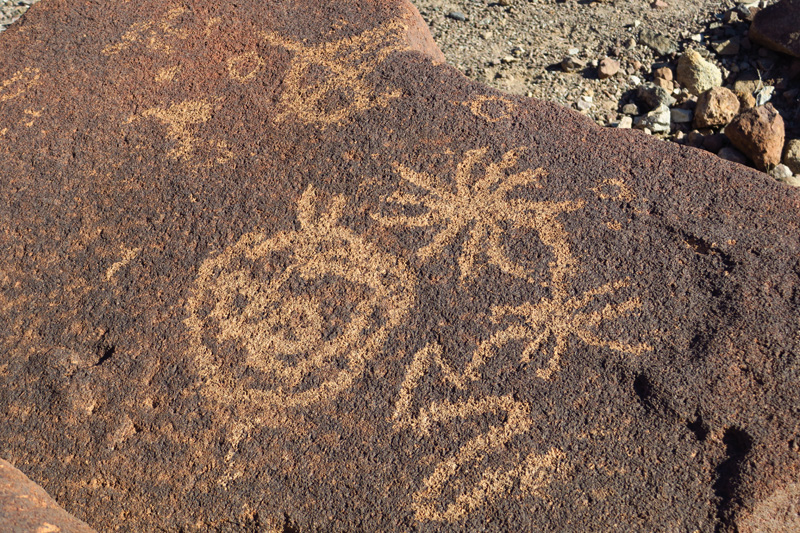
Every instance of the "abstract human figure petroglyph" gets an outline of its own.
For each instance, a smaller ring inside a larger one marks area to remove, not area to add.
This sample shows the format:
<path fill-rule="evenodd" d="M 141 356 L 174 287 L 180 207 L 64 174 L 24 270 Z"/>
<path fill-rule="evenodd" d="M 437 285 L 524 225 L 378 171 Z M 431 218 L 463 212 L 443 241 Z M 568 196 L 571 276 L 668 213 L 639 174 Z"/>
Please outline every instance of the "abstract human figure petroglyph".
<path fill-rule="evenodd" d="M 338 223 L 346 204 L 344 197 L 336 196 L 324 203 L 316 190 L 309 186 L 297 203 L 298 230 L 281 232 L 268 236 L 258 233 L 248 233 L 222 252 L 207 259 L 199 269 L 194 294 L 188 301 L 189 318 L 184 322 L 193 333 L 194 358 L 206 382 L 204 392 L 208 397 L 222 403 L 236 405 L 247 416 L 267 424 L 281 424 L 289 410 L 332 399 L 350 386 L 363 373 L 366 363 L 379 355 L 391 331 L 400 324 L 412 306 L 415 281 L 398 258 L 384 253 L 348 228 Z M 214 346 L 231 345 L 244 353 L 244 365 L 251 371 L 252 378 L 234 378 L 224 358 L 229 351 L 215 352 Z"/>
<path fill-rule="evenodd" d="M 532 424 L 528 405 L 513 398 L 513 395 L 487 396 L 477 399 L 470 398 L 463 400 L 434 402 L 415 411 L 412 406 L 414 391 L 434 367 L 438 367 L 445 381 L 460 391 L 466 390 L 470 382 L 478 378 L 467 372 L 460 374 L 442 360 L 442 348 L 437 344 L 429 344 L 416 353 L 406 372 L 392 418 L 395 431 L 412 430 L 420 439 L 429 437 L 432 430 L 441 424 L 455 423 L 459 420 L 500 414 L 505 420 L 501 425 L 490 426 L 488 430 L 465 442 L 456 453 L 437 464 L 431 474 L 424 480 L 423 487 L 412 495 L 412 506 L 417 521 L 438 521 L 455 522 L 506 493 L 518 482 L 521 491 L 535 495 L 550 482 L 566 455 L 555 447 L 543 454 L 532 452 L 515 460 L 513 465 L 503 468 L 487 468 L 478 474 L 475 473 L 492 453 L 507 454 L 509 444 L 514 437 L 529 432 Z M 448 502 L 443 502 L 445 490 L 459 475 L 470 475 L 470 464 L 472 468 L 472 488 L 461 493 Z"/>
<path fill-rule="evenodd" d="M 9 78 L 0 82 L 0 102 L 8 101 L 21 95 L 29 88 L 39 81 L 40 75 L 40 70 L 32 67 L 28 67 L 16 72 Z"/>
<path fill-rule="evenodd" d="M 511 118 L 515 107 L 514 103 L 508 99 L 500 96 L 492 95 L 477 95 L 470 99 L 460 103 L 469 107 L 471 112 L 476 116 L 484 119 L 492 123 L 506 120 Z"/>
<path fill-rule="evenodd" d="M 346 121 L 357 113 L 374 108 L 386 106 L 391 99 L 401 97 L 401 91 L 396 89 L 377 94 L 373 82 L 367 80 L 367 76 L 393 53 L 406 49 L 401 43 L 401 37 L 406 28 L 401 22 L 391 22 L 355 36 L 316 45 L 311 45 L 285 38 L 273 32 L 263 32 L 262 37 L 269 44 L 286 49 L 292 53 L 291 65 L 283 80 L 283 91 L 279 104 L 283 108 L 276 118 L 279 122 L 293 116 L 305 123 L 313 123 L 323 128 L 329 125 Z"/>
<path fill-rule="evenodd" d="M 142 117 L 155 118 L 167 126 L 167 136 L 177 144 L 170 150 L 169 156 L 174 159 L 189 159 L 197 152 L 199 142 L 194 135 L 193 128 L 208 121 L 211 117 L 215 106 L 206 99 L 188 100 L 174 104 L 166 108 L 157 107 L 148 109 L 142 113 Z M 227 142 L 223 140 L 217 141 L 202 141 L 202 147 L 216 154 L 213 161 L 218 164 L 223 164 L 233 157 L 233 153 L 230 149 Z M 212 160 L 206 161 L 206 167 L 212 164 Z"/>
<path fill-rule="evenodd" d="M 538 202 L 509 198 L 509 193 L 518 187 L 537 186 L 538 180 L 546 174 L 542 168 L 507 174 L 508 170 L 517 164 L 521 150 L 509 151 L 503 155 L 500 162 L 485 162 L 487 149 L 468 150 L 455 172 L 455 188 L 438 177 L 397 164 L 393 166 L 405 181 L 385 202 L 404 208 L 425 208 L 424 213 L 414 216 L 373 214 L 373 218 L 384 226 L 437 227 L 438 232 L 431 242 L 417 251 L 417 255 L 422 261 L 437 256 L 445 247 L 454 243 L 461 232 L 467 231 L 468 235 L 461 245 L 461 252 L 458 258 L 461 279 L 478 276 L 480 268 L 479 256 L 485 252 L 489 263 L 496 266 L 502 271 L 534 283 L 538 283 L 523 266 L 515 263 L 507 254 L 502 243 L 502 237 L 508 233 L 503 224 L 507 221 L 516 227 L 536 230 L 544 244 L 550 247 L 555 255 L 556 278 L 561 279 L 572 265 L 567 244 L 557 218 L 559 214 L 581 208 L 583 203 L 566 201 L 558 202 L 546 201 Z M 474 179 L 473 170 L 480 164 L 486 165 L 482 176 Z M 413 191 L 409 185 L 418 188 L 420 192 Z"/>
<path fill-rule="evenodd" d="M 171 53 L 172 49 L 168 43 L 168 39 L 177 39 L 184 40 L 191 35 L 189 28 L 177 27 L 181 17 L 189 11 L 184 7 L 179 6 L 170 9 L 160 21 L 146 21 L 133 24 L 122 36 L 119 42 L 105 47 L 101 52 L 105 55 L 109 56 L 117 54 L 125 50 L 135 43 L 143 40 L 147 48 L 152 51 L 167 54 Z"/>

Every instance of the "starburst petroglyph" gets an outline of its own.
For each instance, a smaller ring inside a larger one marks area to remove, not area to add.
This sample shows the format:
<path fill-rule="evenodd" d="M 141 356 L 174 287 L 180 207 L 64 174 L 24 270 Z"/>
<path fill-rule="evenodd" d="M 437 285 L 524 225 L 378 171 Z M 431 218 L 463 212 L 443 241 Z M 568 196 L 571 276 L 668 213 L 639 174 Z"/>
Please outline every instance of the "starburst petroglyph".
<path fill-rule="evenodd" d="M 261 35 L 270 44 L 287 49 L 293 54 L 290 68 L 283 80 L 283 91 L 280 102 L 283 109 L 277 117 L 279 122 L 290 116 L 295 116 L 305 123 L 314 123 L 323 127 L 348 120 L 355 114 L 376 107 L 384 107 L 392 99 L 401 96 L 401 91 L 397 89 L 378 94 L 373 85 L 367 78 L 381 63 L 393 53 L 405 49 L 400 40 L 401 36 L 406 29 L 401 22 L 392 22 L 354 36 L 331 42 L 313 45 L 284 38 L 272 32 L 265 32 Z"/>
<path fill-rule="evenodd" d="M 411 429 L 421 438 L 426 438 L 437 425 L 451 423 L 468 418 L 499 415 L 506 421 L 502 424 L 490 427 L 487 431 L 465 442 L 456 453 L 436 465 L 433 472 L 425 479 L 423 488 L 414 493 L 412 505 L 417 520 L 456 522 L 480 507 L 490 503 L 511 489 L 518 479 L 521 490 L 535 495 L 550 482 L 566 455 L 554 447 L 542 455 L 534 452 L 515 458 L 513 466 L 505 468 L 488 468 L 479 474 L 475 473 L 492 453 L 508 454 L 508 445 L 514 437 L 530 431 L 532 425 L 527 404 L 513 399 L 512 395 L 483 397 L 479 399 L 435 402 L 414 412 L 412 395 L 422 379 L 437 366 L 446 381 L 458 390 L 465 390 L 474 377 L 467 373 L 460 374 L 442 360 L 442 348 L 437 344 L 430 344 L 415 354 L 407 370 L 393 416 L 394 430 Z M 472 488 L 456 496 L 448 503 L 442 501 L 449 485 L 461 474 L 473 478 Z"/>
<path fill-rule="evenodd" d="M 486 163 L 483 175 L 475 179 L 473 175 L 474 168 L 484 161 L 487 149 L 469 150 L 455 172 L 455 188 L 435 176 L 397 164 L 393 165 L 405 181 L 386 201 L 404 208 L 425 208 L 424 212 L 418 215 L 373 215 L 374 219 L 385 226 L 436 227 L 438 232 L 431 242 L 417 251 L 417 256 L 424 260 L 434 257 L 456 240 L 462 231 L 467 231 L 468 235 L 461 245 L 461 252 L 458 258 L 461 280 L 479 274 L 480 255 L 485 252 L 489 262 L 505 272 L 538 284 L 525 268 L 511 260 L 503 247 L 502 238 L 507 232 L 502 223 L 507 222 L 516 227 L 533 229 L 537 231 L 543 243 L 551 248 L 554 255 L 555 279 L 561 279 L 572 265 L 564 232 L 557 218 L 559 214 L 579 209 L 584 203 L 567 201 L 558 202 L 546 201 L 537 202 L 509 198 L 509 193 L 518 187 L 536 185 L 545 174 L 543 169 L 527 170 L 507 175 L 507 171 L 517 163 L 520 150 L 505 152 L 500 162 Z"/>
<path fill-rule="evenodd" d="M 527 303 L 517 306 L 498 306 L 493 308 L 493 321 L 500 323 L 512 323 L 496 333 L 489 339 L 480 344 L 467 371 L 477 379 L 477 369 L 501 347 L 515 341 L 524 344 L 519 358 L 523 362 L 530 362 L 533 356 L 544 349 L 551 337 L 553 341 L 552 354 L 544 367 L 536 370 L 537 377 L 548 380 L 560 367 L 561 358 L 566 348 L 569 336 L 573 335 L 590 345 L 609 348 L 616 351 L 637 355 L 653 349 L 645 343 L 628 344 L 614 339 L 602 339 L 595 331 L 603 322 L 613 320 L 640 307 L 641 303 L 637 297 L 618 304 L 608 303 L 600 310 L 586 311 L 582 310 L 603 296 L 611 295 L 630 284 L 625 279 L 605 284 L 576 297 L 567 297 L 563 286 L 555 286 L 553 298 L 544 298 L 536 304 Z"/>
<path fill-rule="evenodd" d="M 195 358 L 207 378 L 206 393 L 218 401 L 237 405 L 253 416 L 264 416 L 264 423 L 280 424 L 288 408 L 301 407 L 331 399 L 349 387 L 362 373 L 367 362 L 379 354 L 391 330 L 399 325 L 412 305 L 414 281 L 399 260 L 382 252 L 346 227 L 338 225 L 345 203 L 344 197 L 336 196 L 325 206 L 310 186 L 297 203 L 299 231 L 280 232 L 270 237 L 257 233 L 247 233 L 234 245 L 203 263 L 198 274 L 195 293 L 188 303 L 190 316 L 185 322 L 195 336 Z M 228 373 L 223 353 L 214 353 L 205 340 L 210 334 L 218 345 L 232 343 L 244 352 L 247 366 L 257 376 L 243 382 Z"/>

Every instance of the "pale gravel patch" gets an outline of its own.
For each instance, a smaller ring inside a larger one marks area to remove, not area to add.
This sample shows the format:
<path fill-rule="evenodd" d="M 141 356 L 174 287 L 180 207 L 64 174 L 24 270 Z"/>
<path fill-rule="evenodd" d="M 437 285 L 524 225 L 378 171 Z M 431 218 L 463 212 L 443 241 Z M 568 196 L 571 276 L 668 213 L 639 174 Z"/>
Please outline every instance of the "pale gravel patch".
<path fill-rule="evenodd" d="M 29 7 L 39 0 L 0 0 L 0 33 L 17 20 L 26 12 Z"/>

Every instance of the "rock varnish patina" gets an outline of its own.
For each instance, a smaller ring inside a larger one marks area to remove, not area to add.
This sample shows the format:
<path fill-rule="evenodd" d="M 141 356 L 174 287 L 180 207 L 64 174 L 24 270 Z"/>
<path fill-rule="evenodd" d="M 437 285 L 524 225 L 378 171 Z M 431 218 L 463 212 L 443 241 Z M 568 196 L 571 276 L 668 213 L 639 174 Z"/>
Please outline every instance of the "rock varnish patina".
<path fill-rule="evenodd" d="M 45 488 L 64 508 L 99 531 L 463 531 L 773 531 L 796 529 L 800 448 L 800 223 L 800 194 L 756 172 L 692 149 L 657 141 L 637 132 L 606 131 L 558 105 L 505 95 L 468 80 L 446 65 L 414 8 L 402 1 L 95 2 L 47 0 L 0 37 L 0 446 L 0 454 Z"/>

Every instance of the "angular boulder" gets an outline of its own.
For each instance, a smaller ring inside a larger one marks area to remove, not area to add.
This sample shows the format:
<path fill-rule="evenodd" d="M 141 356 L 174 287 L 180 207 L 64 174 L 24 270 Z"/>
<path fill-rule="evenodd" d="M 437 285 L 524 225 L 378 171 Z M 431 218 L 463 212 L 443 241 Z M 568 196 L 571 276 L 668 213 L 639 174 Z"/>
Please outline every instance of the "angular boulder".
<path fill-rule="evenodd" d="M 782 0 L 758 11 L 751 24 L 749 34 L 750 40 L 776 51 L 796 57 L 800 57 L 800 0 Z"/>
<path fill-rule="evenodd" d="M 49 0 L 35 5 L 22 22 L 0 35 L 0 429 L 0 452 L 98 531 L 410 531 L 659 531 L 758 530 L 774 522 L 791 528 L 800 466 L 796 376 L 800 373 L 800 193 L 767 176 L 694 149 L 654 140 L 636 131 L 605 130 L 564 107 L 492 91 L 443 64 L 414 8 L 401 0 L 317 2 L 299 0 L 171 3 Z"/>
<path fill-rule="evenodd" d="M 731 142 L 735 146 L 751 159 L 759 169 L 766 171 L 780 163 L 784 145 L 785 137 L 784 121 L 776 109 L 770 104 L 746 110 L 735 117 L 725 128 L 724 132 Z"/>
<path fill-rule="evenodd" d="M 717 87 L 708 90 L 699 96 L 695 110 L 694 117 L 694 128 L 702 128 L 727 125 L 739 112 L 740 108 L 739 99 L 733 91 L 724 87 Z"/>

